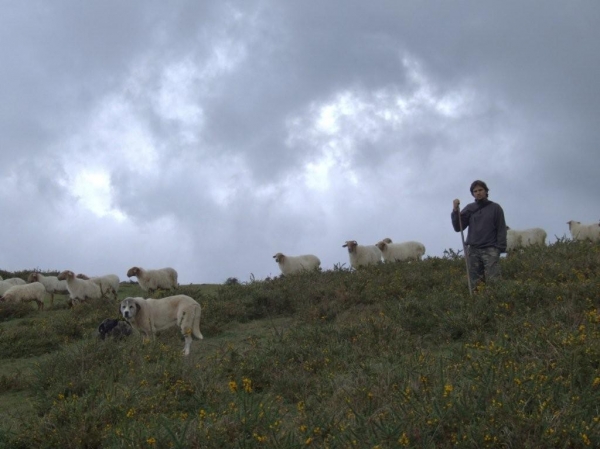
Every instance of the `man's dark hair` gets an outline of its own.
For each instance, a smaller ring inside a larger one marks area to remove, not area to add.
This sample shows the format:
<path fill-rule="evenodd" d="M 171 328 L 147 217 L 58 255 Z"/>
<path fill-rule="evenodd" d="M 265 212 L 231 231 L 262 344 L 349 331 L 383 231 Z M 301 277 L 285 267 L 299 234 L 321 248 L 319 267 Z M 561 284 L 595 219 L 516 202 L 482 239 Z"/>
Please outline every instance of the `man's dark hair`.
<path fill-rule="evenodd" d="M 473 190 L 478 186 L 482 187 L 486 192 L 486 195 L 489 191 L 489 190 L 485 182 L 484 182 L 480 180 L 476 180 L 471 184 L 470 189 L 471 194 L 473 194 Z"/>

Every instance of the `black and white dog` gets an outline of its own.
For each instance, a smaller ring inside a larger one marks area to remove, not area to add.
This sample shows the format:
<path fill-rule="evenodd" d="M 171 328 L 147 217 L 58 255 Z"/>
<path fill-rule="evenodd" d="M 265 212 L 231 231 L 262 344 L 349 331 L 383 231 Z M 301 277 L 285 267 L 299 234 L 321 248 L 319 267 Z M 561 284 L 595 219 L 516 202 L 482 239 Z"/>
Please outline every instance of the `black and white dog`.
<path fill-rule="evenodd" d="M 115 339 L 120 339 L 128 336 L 132 334 L 132 328 L 130 324 L 126 321 L 114 319 L 106 319 L 98 326 L 98 337 L 104 340 L 107 336 L 111 337 Z"/>

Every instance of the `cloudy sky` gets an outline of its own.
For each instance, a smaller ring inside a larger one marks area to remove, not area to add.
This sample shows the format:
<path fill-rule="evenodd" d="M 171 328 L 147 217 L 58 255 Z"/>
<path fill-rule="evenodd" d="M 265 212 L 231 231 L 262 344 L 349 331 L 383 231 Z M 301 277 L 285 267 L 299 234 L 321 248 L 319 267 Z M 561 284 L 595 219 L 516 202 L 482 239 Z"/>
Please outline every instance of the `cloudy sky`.
<path fill-rule="evenodd" d="M 280 274 L 273 254 L 317 254 L 325 270 L 348 262 L 345 240 L 371 245 L 382 239 L 422 241 L 429 256 L 442 256 L 445 248 L 461 248 L 460 234 L 454 232 L 449 218 L 453 199 L 470 202 L 469 184 L 477 178 L 488 182 L 491 199 L 500 203 L 511 228 L 543 227 L 550 243 L 568 234 L 567 220 L 592 222 L 600 220 L 600 3 L 596 1 L 464 1 L 336 0 L 144 1 L 0 0 L 0 269 L 71 270 L 92 275 L 113 273 L 124 279 L 130 266 L 177 268 L 180 283 L 221 283 L 233 276 L 243 282 Z"/>

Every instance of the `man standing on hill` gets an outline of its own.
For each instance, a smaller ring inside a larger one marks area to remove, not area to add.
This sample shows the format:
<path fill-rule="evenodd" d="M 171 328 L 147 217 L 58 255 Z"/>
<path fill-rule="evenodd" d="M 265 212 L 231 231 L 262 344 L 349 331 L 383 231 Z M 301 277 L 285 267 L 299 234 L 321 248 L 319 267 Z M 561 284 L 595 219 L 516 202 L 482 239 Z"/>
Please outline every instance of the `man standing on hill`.
<path fill-rule="evenodd" d="M 468 230 L 468 235 L 466 240 L 469 278 L 474 289 L 478 282 L 482 282 L 498 280 L 501 276 L 499 261 L 501 253 L 506 252 L 507 242 L 507 232 L 503 209 L 500 205 L 489 200 L 488 195 L 489 190 L 485 182 L 477 180 L 470 185 L 470 191 L 476 202 L 468 204 L 460 213 L 461 222 L 459 224 L 459 207 L 460 201 L 457 199 L 453 200 L 453 209 L 451 215 L 451 220 L 455 231 L 460 233 L 461 227 Z"/>

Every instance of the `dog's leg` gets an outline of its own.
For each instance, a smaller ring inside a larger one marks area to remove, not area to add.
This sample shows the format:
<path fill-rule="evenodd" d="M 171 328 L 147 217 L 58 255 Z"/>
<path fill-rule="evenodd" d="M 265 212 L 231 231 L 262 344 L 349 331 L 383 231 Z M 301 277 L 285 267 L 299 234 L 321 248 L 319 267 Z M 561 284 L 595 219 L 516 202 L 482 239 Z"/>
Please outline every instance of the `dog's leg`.
<path fill-rule="evenodd" d="M 186 332 L 185 336 L 184 355 L 184 356 L 188 356 L 190 352 L 190 346 L 192 342 L 192 339 L 191 332 Z"/>
<path fill-rule="evenodd" d="M 182 326 L 181 330 L 185 340 L 184 350 L 184 354 L 185 356 L 189 355 L 190 350 L 190 346 L 192 342 L 193 338 L 192 337 L 192 328 L 188 327 Z"/>

